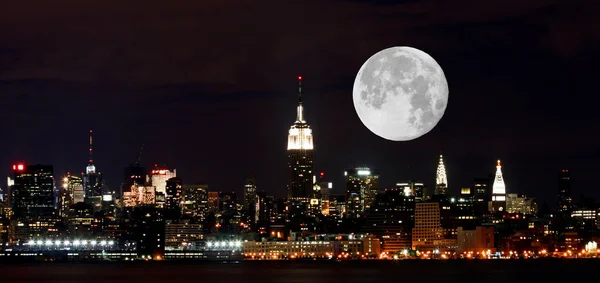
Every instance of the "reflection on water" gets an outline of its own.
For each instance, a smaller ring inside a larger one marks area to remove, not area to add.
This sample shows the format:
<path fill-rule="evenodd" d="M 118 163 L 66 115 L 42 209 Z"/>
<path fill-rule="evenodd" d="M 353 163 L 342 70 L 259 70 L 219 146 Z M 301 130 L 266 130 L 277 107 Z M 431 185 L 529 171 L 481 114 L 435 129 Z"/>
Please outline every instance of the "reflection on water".
<path fill-rule="evenodd" d="M 522 282 L 526 280 L 549 281 L 595 278 L 594 272 L 600 268 L 600 260 L 538 260 L 432 261 L 424 260 L 420 261 L 406 260 L 397 262 L 386 261 L 328 262 L 247 262 L 238 264 L 192 263 L 159 262 L 147 263 L 32 263 L 16 265 L 4 264 L 0 266 L 0 282 L 44 282 L 48 283 L 79 282 L 93 283 L 106 282 L 114 283 L 123 282 L 165 282 L 176 283 L 199 282 L 255 282 L 318 283 L 381 282 L 386 279 L 392 282 L 412 282 L 416 281 L 429 282 L 436 280 L 447 282 L 508 282 Z"/>

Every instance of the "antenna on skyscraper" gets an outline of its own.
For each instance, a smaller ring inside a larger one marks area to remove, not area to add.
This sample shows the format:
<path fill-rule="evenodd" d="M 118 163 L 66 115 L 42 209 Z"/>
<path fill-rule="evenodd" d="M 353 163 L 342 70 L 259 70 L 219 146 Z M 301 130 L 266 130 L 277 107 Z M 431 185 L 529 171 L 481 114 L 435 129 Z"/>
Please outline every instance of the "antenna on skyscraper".
<path fill-rule="evenodd" d="M 302 80 L 302 76 L 298 76 L 298 91 L 299 103 L 302 104 L 302 88 L 301 84 Z"/>
<path fill-rule="evenodd" d="M 141 157 L 143 153 L 144 148 L 144 144 L 142 144 L 138 155 L 134 163 L 137 165 L 139 165 L 141 158 Z"/>
<path fill-rule="evenodd" d="M 89 130 L 89 164 L 93 164 L 93 138 L 92 133 L 93 135 L 93 130 Z"/>

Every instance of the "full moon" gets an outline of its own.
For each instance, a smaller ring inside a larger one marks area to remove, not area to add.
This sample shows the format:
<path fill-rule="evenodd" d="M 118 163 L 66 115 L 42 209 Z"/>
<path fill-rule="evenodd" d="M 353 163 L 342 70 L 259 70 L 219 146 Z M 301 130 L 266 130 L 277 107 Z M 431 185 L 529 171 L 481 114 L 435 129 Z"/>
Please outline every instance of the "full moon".
<path fill-rule="evenodd" d="M 361 67 L 356 77 L 353 88 L 353 100 L 356 111 L 363 124 L 373 133 L 385 139 L 395 141 L 409 141 L 420 137 L 432 130 L 442 117 L 447 107 L 449 90 L 447 82 L 443 71 L 437 62 L 428 54 L 415 48 L 402 46 L 387 48 L 370 57 Z"/>

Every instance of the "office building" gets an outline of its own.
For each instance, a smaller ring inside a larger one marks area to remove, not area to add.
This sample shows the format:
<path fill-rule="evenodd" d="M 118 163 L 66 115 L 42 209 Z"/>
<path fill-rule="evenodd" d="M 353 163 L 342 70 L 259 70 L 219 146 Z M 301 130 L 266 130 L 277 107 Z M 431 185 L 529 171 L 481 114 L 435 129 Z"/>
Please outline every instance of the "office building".
<path fill-rule="evenodd" d="M 299 84 L 298 95 L 299 104 L 298 102 L 296 120 L 289 130 L 287 151 L 288 157 L 288 196 L 289 218 L 294 218 L 306 215 L 307 208 L 309 200 L 309 194 L 313 187 L 313 148 L 314 150 L 312 130 L 304 118 L 303 103 L 302 99 L 301 76 L 297 79 Z"/>
<path fill-rule="evenodd" d="M 482 254 L 495 253 L 494 234 L 494 227 L 477 226 L 472 230 L 465 229 L 462 227 L 458 227 L 458 236 L 457 245 L 458 247 L 457 252 L 459 253 L 470 252 Z"/>
<path fill-rule="evenodd" d="M 92 130 L 89 131 L 89 161 L 84 174 L 82 175 L 82 179 L 84 194 L 84 202 L 94 207 L 94 211 L 100 211 L 102 207 L 101 205 L 103 192 L 102 193 L 103 181 L 102 174 L 96 170 L 94 163 L 93 156 L 93 142 Z"/>
<path fill-rule="evenodd" d="M 440 204 L 437 202 L 422 202 L 415 204 L 415 216 L 414 220 L 415 225 L 412 231 L 412 248 L 416 250 L 429 251 L 439 248 L 439 244 L 442 237 L 442 229 L 440 219 Z"/>
<path fill-rule="evenodd" d="M 13 166 L 13 174 L 14 184 L 12 188 L 12 192 L 13 211 L 15 219 L 20 220 L 34 220 L 43 217 L 52 217 L 55 215 L 54 202 L 54 184 L 53 167 L 45 165 L 29 165 L 19 164 Z"/>
<path fill-rule="evenodd" d="M 379 173 L 376 171 L 366 167 L 357 168 L 348 170 L 344 173 L 346 186 L 346 216 L 352 218 L 358 218 L 364 215 L 366 210 L 368 211 L 376 196 L 379 191 Z"/>
<path fill-rule="evenodd" d="M 246 220 L 250 224 L 255 224 L 259 218 L 256 213 L 257 209 L 257 188 L 255 179 L 251 177 L 247 177 L 244 184 L 244 197 L 243 210 Z"/>
<path fill-rule="evenodd" d="M 166 188 L 166 183 L 169 179 L 177 177 L 176 170 L 177 169 L 173 169 L 172 171 L 165 167 L 160 167 L 156 164 L 154 170 L 151 170 L 149 176 L 147 176 L 146 182 L 152 184 L 156 189 L 156 195 L 160 194 L 167 195 Z"/>
<path fill-rule="evenodd" d="M 208 185 L 183 185 L 184 207 L 184 213 L 186 216 L 198 221 L 204 221 L 206 217 L 209 210 L 208 197 Z"/>
<path fill-rule="evenodd" d="M 496 213 L 497 212 L 502 212 L 506 210 L 506 188 L 501 168 L 502 168 L 500 160 L 498 160 L 496 168 L 497 168 L 492 189 L 492 212 Z"/>
<path fill-rule="evenodd" d="M 181 178 L 174 177 L 167 180 L 166 183 L 165 206 L 166 212 L 176 213 L 172 214 L 165 213 L 165 217 L 173 217 L 177 216 L 180 217 L 181 213 L 181 209 L 183 202 L 183 186 Z"/>
<path fill-rule="evenodd" d="M 558 175 L 558 184 L 557 205 L 557 209 L 558 213 L 564 216 L 569 216 L 573 208 L 572 206 L 571 187 L 571 183 L 570 174 L 569 170 L 561 170 Z"/>
<path fill-rule="evenodd" d="M 448 182 L 446 170 L 443 160 L 443 156 L 441 154 L 440 156 L 438 166 L 436 172 L 436 181 L 435 194 L 438 195 L 448 195 Z"/>
<path fill-rule="evenodd" d="M 537 203 L 535 199 L 527 197 L 526 195 L 520 194 L 506 194 L 506 211 L 509 213 L 520 213 L 528 215 L 535 215 L 537 212 Z"/>

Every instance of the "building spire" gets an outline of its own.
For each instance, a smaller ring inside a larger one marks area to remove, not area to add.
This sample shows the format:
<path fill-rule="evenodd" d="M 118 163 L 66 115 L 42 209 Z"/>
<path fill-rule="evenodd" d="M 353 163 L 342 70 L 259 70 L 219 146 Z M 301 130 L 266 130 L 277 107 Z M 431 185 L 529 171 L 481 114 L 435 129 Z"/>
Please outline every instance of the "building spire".
<path fill-rule="evenodd" d="M 301 84 L 302 80 L 302 76 L 298 76 L 298 96 L 299 104 L 297 108 L 297 122 L 305 123 L 304 122 L 303 115 L 302 94 L 302 86 Z"/>
<path fill-rule="evenodd" d="M 492 190 L 494 195 L 495 194 L 502 195 L 506 194 L 506 190 L 505 183 L 503 179 L 503 176 L 501 168 L 502 168 L 500 160 L 499 161 L 498 159 L 496 168 L 497 168 L 493 185 Z"/>
<path fill-rule="evenodd" d="M 299 104 L 302 104 L 302 86 L 301 84 L 302 80 L 302 76 L 298 76 L 298 92 Z"/>
<path fill-rule="evenodd" d="M 440 153 L 440 156 L 439 161 L 436 173 L 436 186 L 440 186 L 447 187 L 448 182 L 447 181 L 447 176 L 445 166 L 443 161 L 443 157 Z"/>
<path fill-rule="evenodd" d="M 89 162 L 87 167 L 86 168 L 86 174 L 90 174 L 95 173 L 95 167 L 93 164 L 93 138 L 92 133 L 93 135 L 93 130 L 90 130 L 89 133 Z"/>

